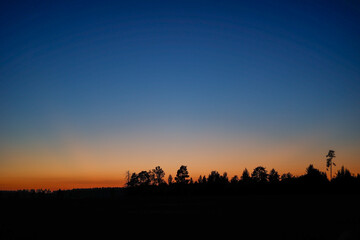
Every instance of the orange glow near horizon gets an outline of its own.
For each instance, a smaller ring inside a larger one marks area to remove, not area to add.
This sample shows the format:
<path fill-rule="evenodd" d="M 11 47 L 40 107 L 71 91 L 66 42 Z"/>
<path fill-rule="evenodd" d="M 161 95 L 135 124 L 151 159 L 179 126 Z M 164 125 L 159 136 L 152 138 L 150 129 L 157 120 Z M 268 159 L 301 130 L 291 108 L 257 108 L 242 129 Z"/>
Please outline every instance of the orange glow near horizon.
<path fill-rule="evenodd" d="M 150 135 L 146 137 L 126 137 L 120 138 L 108 137 L 98 138 L 92 141 L 73 137 L 64 139 L 61 144 L 53 145 L 45 143 L 33 143 L 32 145 L 3 148 L 0 154 L 1 159 L 0 174 L 0 190 L 37 189 L 49 189 L 53 190 L 62 189 L 108 187 L 123 187 L 125 182 L 126 171 L 135 172 L 152 169 L 159 165 L 166 172 L 165 181 L 170 174 L 174 177 L 178 168 L 182 165 L 187 165 L 190 176 L 196 181 L 200 175 L 208 175 L 211 171 L 216 170 L 221 174 L 227 172 L 230 179 L 235 175 L 240 177 L 245 167 L 251 173 L 254 168 L 260 165 L 265 167 L 269 171 L 274 167 L 280 174 L 290 172 L 296 176 L 304 174 L 307 166 L 311 164 L 325 172 L 325 156 L 330 148 L 327 142 L 315 137 L 310 140 L 306 138 L 291 139 L 291 141 L 277 141 L 264 138 L 248 137 L 238 138 L 215 134 L 190 136 L 185 134 L 171 135 Z M 343 165 L 354 174 L 360 173 L 360 165 L 356 158 L 360 153 L 357 148 L 339 145 L 335 149 L 337 157 L 335 161 L 338 167 L 334 167 L 334 173 Z M 322 145 L 317 144 L 324 141 Z"/>

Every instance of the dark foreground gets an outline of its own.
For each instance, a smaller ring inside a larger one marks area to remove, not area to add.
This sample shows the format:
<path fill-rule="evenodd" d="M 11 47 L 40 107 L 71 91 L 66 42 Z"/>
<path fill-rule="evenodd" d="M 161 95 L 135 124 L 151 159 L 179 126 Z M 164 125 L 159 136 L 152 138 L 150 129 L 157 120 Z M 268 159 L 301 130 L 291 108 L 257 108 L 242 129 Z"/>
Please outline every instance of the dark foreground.
<path fill-rule="evenodd" d="M 98 199 L 93 198 L 77 199 L 43 198 L 29 199 L 11 198 L 1 199 L 0 239 L 85 239 L 89 237 L 104 239 L 138 238 L 142 237 L 153 238 L 200 238 L 213 237 L 246 239 L 359 239 L 360 219 L 360 194 L 297 194 L 275 195 L 267 194 L 265 195 L 197 195 L 183 195 L 133 196 L 127 195 Z"/>

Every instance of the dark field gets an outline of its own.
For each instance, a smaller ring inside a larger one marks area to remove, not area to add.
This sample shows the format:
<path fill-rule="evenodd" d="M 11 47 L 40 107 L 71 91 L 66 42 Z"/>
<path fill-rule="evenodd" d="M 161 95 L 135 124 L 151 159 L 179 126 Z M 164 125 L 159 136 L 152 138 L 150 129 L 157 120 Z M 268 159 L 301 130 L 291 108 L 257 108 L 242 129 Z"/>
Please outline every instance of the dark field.
<path fill-rule="evenodd" d="M 213 237 L 245 239 L 359 239 L 360 219 L 360 194 L 313 194 L 241 195 L 188 195 L 130 196 L 121 194 L 115 197 L 75 199 L 42 198 L 28 199 L 2 199 L 1 210 L 0 239 L 51 239 L 56 238 L 69 239 L 73 238 L 82 239 L 88 238 L 113 239 L 146 237 L 163 238 L 198 238 Z"/>

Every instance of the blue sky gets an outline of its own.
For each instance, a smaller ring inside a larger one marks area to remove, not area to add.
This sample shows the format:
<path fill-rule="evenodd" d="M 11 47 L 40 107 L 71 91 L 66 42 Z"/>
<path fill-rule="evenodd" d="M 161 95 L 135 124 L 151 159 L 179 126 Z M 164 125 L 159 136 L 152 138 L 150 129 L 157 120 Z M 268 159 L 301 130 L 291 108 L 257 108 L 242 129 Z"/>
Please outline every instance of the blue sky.
<path fill-rule="evenodd" d="M 2 1 L 0 8 L 0 141 L 3 146 L 38 141 L 57 142 L 64 128 L 87 137 L 131 131 L 153 131 L 161 129 L 169 133 L 179 131 L 192 133 L 198 130 L 220 132 L 227 134 L 256 134 L 265 138 L 284 139 L 296 136 L 311 138 L 312 133 L 323 134 L 335 147 L 339 144 L 358 144 L 360 137 L 360 14 L 360 5 L 354 1 L 100 1 L 71 1 L 57 2 L 35 1 Z"/>

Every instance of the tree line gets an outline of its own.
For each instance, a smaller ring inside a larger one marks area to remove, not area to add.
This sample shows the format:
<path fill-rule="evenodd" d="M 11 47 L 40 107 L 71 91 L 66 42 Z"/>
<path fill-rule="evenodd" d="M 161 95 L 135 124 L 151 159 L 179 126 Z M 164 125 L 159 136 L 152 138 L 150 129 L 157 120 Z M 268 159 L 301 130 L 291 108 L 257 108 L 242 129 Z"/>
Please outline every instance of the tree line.
<path fill-rule="evenodd" d="M 343 166 L 336 172 L 336 176 L 330 180 L 328 178 L 326 173 L 321 171 L 310 164 L 306 169 L 305 174 L 299 176 L 295 176 L 289 172 L 281 175 L 273 168 L 269 171 L 264 166 L 259 166 L 253 169 L 251 173 L 245 168 L 240 177 L 236 175 L 229 179 L 228 174 L 225 172 L 222 174 L 215 170 L 211 172 L 208 176 L 202 176 L 201 174 L 195 182 L 189 175 L 187 168 L 187 166 L 181 165 L 176 174 L 174 179 L 171 174 L 168 177 L 166 182 L 165 179 L 165 171 L 159 166 L 158 166 L 151 170 L 147 171 L 142 171 L 138 173 L 128 173 L 128 177 L 126 185 L 129 188 L 144 186 L 169 186 L 174 184 L 177 185 L 210 185 L 215 184 L 220 185 L 233 184 L 231 185 L 244 184 L 264 184 L 268 185 L 275 184 L 303 183 L 314 184 L 321 184 L 332 183 L 347 184 L 360 183 L 360 173 L 356 176 Z"/>
<path fill-rule="evenodd" d="M 360 174 L 354 175 L 348 169 L 343 166 L 335 173 L 335 177 L 329 180 L 326 173 L 321 171 L 310 164 L 306 169 L 305 174 L 299 176 L 295 176 L 289 172 L 280 175 L 273 167 L 269 172 L 264 166 L 259 166 L 250 171 L 245 168 L 240 176 L 236 175 L 230 178 L 226 172 L 220 174 L 217 170 L 212 171 L 207 175 L 201 175 L 194 181 L 190 176 L 187 166 L 181 165 L 174 178 L 170 174 L 165 181 L 165 171 L 159 166 L 147 171 L 141 171 L 138 173 L 132 173 L 128 172 L 127 180 L 125 188 L 101 188 L 79 189 L 50 191 L 46 189 L 32 190 L 4 191 L 0 191 L 0 199 L 13 198 L 51 198 L 62 199 L 68 198 L 72 199 L 83 198 L 120 198 L 125 195 L 152 194 L 188 194 L 193 195 L 210 194 L 290 194 L 297 193 L 301 194 L 306 193 L 328 193 L 332 194 L 337 193 L 350 193 L 360 194 Z"/>

